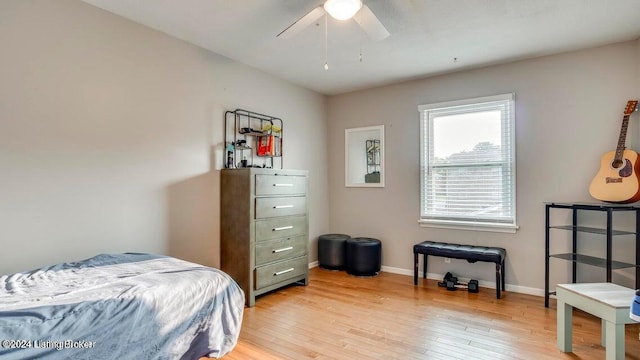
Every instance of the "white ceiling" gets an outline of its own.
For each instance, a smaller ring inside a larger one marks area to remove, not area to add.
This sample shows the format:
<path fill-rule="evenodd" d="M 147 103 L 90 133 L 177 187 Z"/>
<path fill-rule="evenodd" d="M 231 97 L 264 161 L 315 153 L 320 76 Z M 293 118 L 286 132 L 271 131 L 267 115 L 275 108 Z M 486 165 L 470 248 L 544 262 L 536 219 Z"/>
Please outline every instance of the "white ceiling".
<path fill-rule="evenodd" d="M 324 70 L 325 56 L 325 18 L 290 39 L 275 38 L 278 33 L 322 2 L 322 0 L 82 0 L 91 4 L 212 51 L 312 90 L 329 95 L 438 74 L 640 38 L 640 0 L 363 0 L 392 35 L 379 42 L 370 41 L 353 20 L 342 22 L 328 18 L 328 70 Z M 362 48 L 362 62 L 358 59 Z"/>

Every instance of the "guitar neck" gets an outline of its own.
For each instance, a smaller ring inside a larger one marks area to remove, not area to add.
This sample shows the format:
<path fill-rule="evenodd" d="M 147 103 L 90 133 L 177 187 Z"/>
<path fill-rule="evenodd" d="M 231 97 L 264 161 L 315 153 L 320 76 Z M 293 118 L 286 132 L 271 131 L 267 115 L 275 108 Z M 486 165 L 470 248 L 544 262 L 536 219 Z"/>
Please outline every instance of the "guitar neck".
<path fill-rule="evenodd" d="M 619 137 L 617 148 L 615 154 L 614 161 L 617 163 L 622 160 L 625 147 L 626 137 L 629 119 L 630 115 L 624 115 L 623 120 Z"/>

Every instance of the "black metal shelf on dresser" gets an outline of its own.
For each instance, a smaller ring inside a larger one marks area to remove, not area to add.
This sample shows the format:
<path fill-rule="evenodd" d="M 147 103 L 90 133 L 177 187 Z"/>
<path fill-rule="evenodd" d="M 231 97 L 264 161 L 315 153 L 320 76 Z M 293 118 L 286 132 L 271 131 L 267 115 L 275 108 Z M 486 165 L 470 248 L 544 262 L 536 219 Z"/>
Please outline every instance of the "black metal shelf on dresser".
<path fill-rule="evenodd" d="M 636 288 L 640 288 L 640 230 L 640 206 L 621 204 L 589 203 L 545 203 L 545 307 L 549 307 L 549 295 L 555 295 L 555 291 L 550 291 L 549 279 L 550 257 L 572 261 L 572 282 L 577 283 L 577 264 L 581 263 L 606 268 L 606 282 L 612 282 L 612 270 L 635 267 L 635 278 Z M 606 243 L 606 253 L 604 258 L 596 257 L 577 253 L 578 237 L 579 232 L 605 235 Z M 636 257 L 635 264 L 613 260 L 613 237 L 619 235 L 635 235 L 635 245 Z M 572 253 L 550 254 L 550 229 L 556 229 L 572 231 Z M 578 214 L 580 210 L 606 212 L 606 228 L 600 228 L 578 225 Z M 613 229 L 613 212 L 626 212 L 631 211 L 635 212 L 636 230 L 632 231 L 617 230 Z M 572 225 L 550 225 L 550 209 L 568 209 L 572 211 Z"/>

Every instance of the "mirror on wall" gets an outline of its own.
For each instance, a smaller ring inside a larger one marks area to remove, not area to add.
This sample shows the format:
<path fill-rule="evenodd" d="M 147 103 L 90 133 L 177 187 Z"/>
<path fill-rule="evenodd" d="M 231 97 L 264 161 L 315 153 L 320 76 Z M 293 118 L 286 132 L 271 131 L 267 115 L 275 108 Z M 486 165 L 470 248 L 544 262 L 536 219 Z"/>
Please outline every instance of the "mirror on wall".
<path fill-rule="evenodd" d="M 345 185 L 348 187 L 384 187 L 384 125 L 345 129 Z"/>

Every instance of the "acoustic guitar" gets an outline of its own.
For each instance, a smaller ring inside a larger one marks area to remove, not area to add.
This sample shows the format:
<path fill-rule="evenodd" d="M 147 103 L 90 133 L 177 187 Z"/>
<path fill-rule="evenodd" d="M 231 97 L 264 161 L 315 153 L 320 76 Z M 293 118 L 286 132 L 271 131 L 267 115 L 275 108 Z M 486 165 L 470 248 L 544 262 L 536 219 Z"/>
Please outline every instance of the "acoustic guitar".
<path fill-rule="evenodd" d="M 601 158 L 601 164 L 599 170 L 591 182 L 589 189 L 591 196 L 602 201 L 616 203 L 630 203 L 640 200 L 640 183 L 638 175 L 640 171 L 640 163 L 638 160 L 638 153 L 631 150 L 625 149 L 626 136 L 629 118 L 632 113 L 638 109 L 638 100 L 629 100 L 626 105 L 616 151 L 611 151 L 604 154 Z"/>

